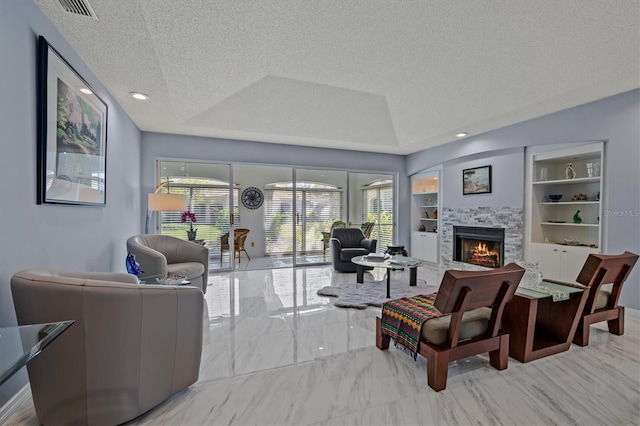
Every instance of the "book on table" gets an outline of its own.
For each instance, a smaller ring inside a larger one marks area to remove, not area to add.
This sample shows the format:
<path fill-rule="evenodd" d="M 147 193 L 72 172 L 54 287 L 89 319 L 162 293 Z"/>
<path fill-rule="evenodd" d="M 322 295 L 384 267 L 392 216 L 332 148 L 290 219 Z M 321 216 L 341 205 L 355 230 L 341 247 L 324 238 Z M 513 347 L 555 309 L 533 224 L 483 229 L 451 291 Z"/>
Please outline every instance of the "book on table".
<path fill-rule="evenodd" d="M 365 259 L 369 261 L 377 261 L 381 262 L 391 257 L 387 254 L 379 253 L 371 253 L 367 255 L 366 254 Z"/>

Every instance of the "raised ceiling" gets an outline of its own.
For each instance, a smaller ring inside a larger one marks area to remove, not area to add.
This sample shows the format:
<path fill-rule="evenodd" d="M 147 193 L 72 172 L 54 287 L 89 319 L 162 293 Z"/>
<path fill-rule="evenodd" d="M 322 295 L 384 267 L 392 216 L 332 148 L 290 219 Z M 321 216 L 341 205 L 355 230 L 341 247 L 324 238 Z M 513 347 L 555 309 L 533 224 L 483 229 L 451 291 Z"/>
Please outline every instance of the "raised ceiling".
<path fill-rule="evenodd" d="M 640 87 L 640 0 L 428 0 L 408 1 L 386 0 L 271 0 L 265 1 L 89 0 L 97 19 L 66 12 L 58 0 L 34 0 L 142 130 L 147 131 L 388 153 L 407 154 L 455 140 L 458 132 L 477 134 Z M 140 103 L 129 96 L 132 91 L 147 93 L 151 99 Z"/>

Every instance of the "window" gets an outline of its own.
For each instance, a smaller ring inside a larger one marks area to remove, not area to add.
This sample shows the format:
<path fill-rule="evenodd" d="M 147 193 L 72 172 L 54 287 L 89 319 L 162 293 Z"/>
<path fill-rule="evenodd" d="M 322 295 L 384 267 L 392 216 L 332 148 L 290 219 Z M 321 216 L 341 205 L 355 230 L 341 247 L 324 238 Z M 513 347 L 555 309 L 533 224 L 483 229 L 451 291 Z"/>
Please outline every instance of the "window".
<path fill-rule="evenodd" d="M 229 198 L 229 188 L 228 183 L 206 179 L 196 179 L 174 178 L 171 184 L 165 187 L 160 191 L 188 195 L 188 209 L 195 213 L 197 221 L 194 225 L 194 229 L 197 229 L 197 239 L 202 239 L 208 242 L 219 243 L 221 235 L 228 231 L 229 223 L 229 208 L 231 204 Z M 161 233 L 185 239 L 189 224 L 181 222 L 181 212 L 161 212 Z M 234 188 L 233 205 L 233 211 L 236 223 L 239 223 L 239 211 L 238 206 L 239 190 Z"/>
<path fill-rule="evenodd" d="M 393 189 L 391 180 L 376 180 L 364 186 L 362 193 L 364 206 L 362 222 L 373 222 L 376 224 L 370 237 L 378 240 L 378 249 L 380 251 L 393 244 L 393 225 L 394 221 L 393 214 Z"/>

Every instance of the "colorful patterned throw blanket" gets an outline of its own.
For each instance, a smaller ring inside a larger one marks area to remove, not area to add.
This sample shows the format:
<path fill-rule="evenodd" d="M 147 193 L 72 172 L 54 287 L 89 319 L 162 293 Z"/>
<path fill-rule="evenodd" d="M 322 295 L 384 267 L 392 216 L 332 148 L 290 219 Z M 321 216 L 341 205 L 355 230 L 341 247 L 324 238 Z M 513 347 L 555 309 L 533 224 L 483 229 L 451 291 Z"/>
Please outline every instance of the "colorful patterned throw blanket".
<path fill-rule="evenodd" d="M 429 319 L 443 316 L 434 305 L 434 303 L 437 293 L 433 293 L 428 295 L 420 295 L 408 298 L 402 298 L 384 303 L 382 307 L 382 312 L 381 325 L 383 332 L 393 338 L 396 343 L 400 343 L 410 350 L 415 358 L 417 356 L 418 346 L 422 325 Z"/>

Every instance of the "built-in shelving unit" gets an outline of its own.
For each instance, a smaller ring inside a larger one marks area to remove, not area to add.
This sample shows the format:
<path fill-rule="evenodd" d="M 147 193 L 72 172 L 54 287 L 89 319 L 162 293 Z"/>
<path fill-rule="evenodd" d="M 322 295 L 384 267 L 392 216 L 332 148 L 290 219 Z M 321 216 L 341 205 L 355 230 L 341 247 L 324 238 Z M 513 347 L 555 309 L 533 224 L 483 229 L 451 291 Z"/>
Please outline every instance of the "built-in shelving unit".
<path fill-rule="evenodd" d="M 412 210 L 411 214 L 412 228 L 411 246 L 410 255 L 417 258 L 436 263 L 439 259 L 438 252 L 438 241 L 439 217 L 438 213 L 439 205 L 439 193 L 440 183 L 439 179 L 440 171 L 432 171 L 418 174 L 412 177 Z"/>
<path fill-rule="evenodd" d="M 600 218 L 602 214 L 603 164 L 603 142 L 594 142 L 574 147 L 533 153 L 528 153 L 527 192 L 525 255 L 529 260 L 538 261 L 545 277 L 574 282 L 589 252 L 599 252 L 601 244 L 601 233 Z M 557 201 L 551 200 L 550 195 L 558 195 L 562 197 Z"/>

